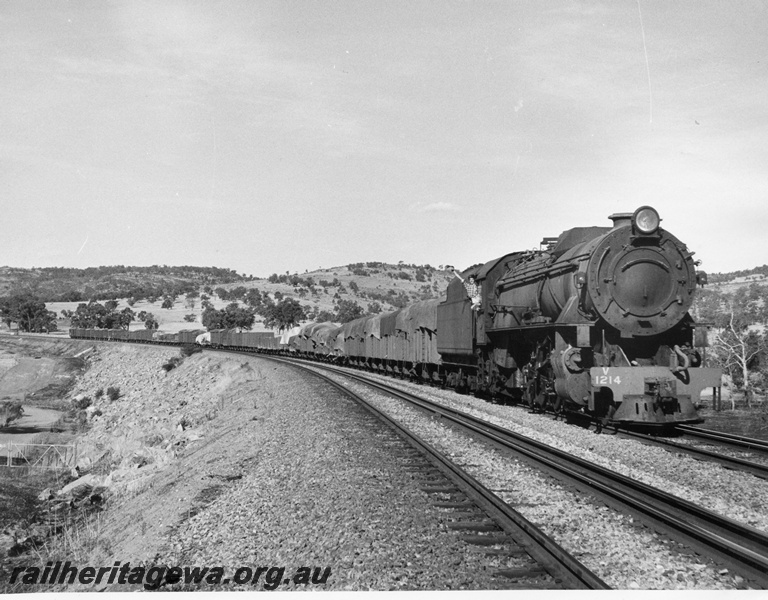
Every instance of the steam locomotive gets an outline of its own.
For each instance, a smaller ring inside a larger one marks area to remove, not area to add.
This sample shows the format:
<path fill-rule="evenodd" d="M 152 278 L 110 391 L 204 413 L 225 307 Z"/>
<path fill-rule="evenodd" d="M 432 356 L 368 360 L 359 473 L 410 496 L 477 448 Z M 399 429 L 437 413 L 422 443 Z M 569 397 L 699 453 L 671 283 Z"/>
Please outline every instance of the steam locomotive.
<path fill-rule="evenodd" d="M 676 237 L 661 228 L 658 211 L 644 205 L 632 213 L 612 214 L 613 227 L 578 227 L 563 232 L 558 238 L 545 238 L 546 250 L 511 253 L 465 272 L 464 277 L 474 276 L 481 288 L 482 306 L 476 317 L 471 314 L 463 284 L 457 278 L 448 287 L 446 301 L 437 307 L 438 350 L 444 364 L 476 366 L 476 388 L 504 394 L 536 406 L 581 411 L 611 423 L 657 425 L 700 422 L 695 406 L 704 388 L 721 386 L 721 370 L 702 367 L 701 348 L 706 347 L 706 327 L 697 326 L 689 313 L 697 286 L 706 284 L 706 273 L 696 271 L 692 253 Z"/>
<path fill-rule="evenodd" d="M 545 238 L 539 250 L 514 252 L 468 269 L 448 285 L 445 301 L 431 300 L 415 303 L 393 312 L 364 317 L 339 326 L 329 323 L 313 323 L 281 333 L 215 331 L 182 339 L 178 343 L 194 341 L 215 347 L 270 353 L 290 353 L 418 380 L 511 402 L 524 402 L 536 409 L 587 415 L 609 425 L 660 427 L 700 421 L 695 405 L 705 387 L 720 388 L 721 370 L 703 367 L 702 351 L 706 346 L 706 327 L 696 324 L 689 313 L 697 286 L 706 284 L 706 273 L 696 270 L 692 251 L 661 226 L 658 211 L 644 205 L 634 212 L 610 215 L 613 227 L 580 227 L 567 230 L 556 238 Z M 72 338 L 133 340 L 128 332 L 114 336 L 87 330 L 70 330 Z M 472 302 L 464 282 L 473 277 L 480 296 Z M 167 335 L 158 343 L 174 343 Z"/>

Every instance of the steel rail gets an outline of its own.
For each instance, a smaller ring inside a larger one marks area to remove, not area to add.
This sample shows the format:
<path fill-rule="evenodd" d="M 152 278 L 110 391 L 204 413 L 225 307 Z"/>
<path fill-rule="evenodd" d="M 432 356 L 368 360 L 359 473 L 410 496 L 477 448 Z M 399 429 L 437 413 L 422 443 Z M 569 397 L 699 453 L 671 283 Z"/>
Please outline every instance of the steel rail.
<path fill-rule="evenodd" d="M 697 447 L 676 443 L 670 440 L 626 430 L 620 430 L 617 435 L 623 437 L 635 439 L 645 444 L 660 446 L 671 452 L 688 454 L 699 460 L 704 460 L 717 463 L 728 469 L 748 473 L 763 479 L 768 479 L 768 465 L 752 462 L 741 458 L 729 456 Z"/>
<path fill-rule="evenodd" d="M 322 367 L 367 384 L 429 412 L 433 413 L 531 461 L 548 472 L 600 497 L 604 502 L 622 510 L 629 511 L 655 529 L 677 538 L 681 538 L 695 550 L 711 556 L 761 587 L 768 588 L 768 536 L 762 531 L 711 511 L 688 501 L 585 460 L 457 410 L 424 399 L 358 375 L 323 365 Z"/>
<path fill-rule="evenodd" d="M 695 439 L 702 439 L 711 441 L 744 449 L 754 450 L 768 453 L 768 441 L 722 432 L 686 425 L 678 425 L 674 428 L 680 432 Z"/>
<path fill-rule="evenodd" d="M 429 458 L 432 463 L 462 492 L 494 519 L 500 527 L 515 539 L 516 545 L 521 547 L 563 587 L 567 589 L 610 589 L 606 583 L 532 523 L 468 473 L 462 469 L 425 441 L 354 392 L 337 381 L 307 366 L 282 357 L 266 356 L 266 358 L 298 367 L 322 379 L 363 406 Z"/>

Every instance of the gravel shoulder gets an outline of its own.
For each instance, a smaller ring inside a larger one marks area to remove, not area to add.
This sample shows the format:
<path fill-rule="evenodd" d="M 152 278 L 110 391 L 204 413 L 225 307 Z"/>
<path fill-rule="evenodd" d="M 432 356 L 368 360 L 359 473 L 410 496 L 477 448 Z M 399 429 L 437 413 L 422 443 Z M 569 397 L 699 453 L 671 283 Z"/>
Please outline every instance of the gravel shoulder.
<path fill-rule="evenodd" d="M 578 426 L 555 420 L 550 416 L 529 413 L 525 408 L 495 405 L 471 396 L 458 395 L 453 392 L 402 382 L 395 384 L 429 399 L 449 405 L 628 476 L 762 530 L 768 533 L 768 481 L 748 474 L 732 471 L 714 463 L 697 460 L 686 454 L 670 452 L 661 447 L 644 444 L 636 440 L 605 434 L 597 435 Z M 373 375 L 385 383 L 393 383 L 391 379 Z"/>
<path fill-rule="evenodd" d="M 301 567 L 332 569 L 324 585 L 281 584 L 279 589 L 359 590 L 456 590 L 504 588 L 510 581 L 492 576 L 497 569 L 518 566 L 515 559 L 487 556 L 482 548 L 466 544 L 446 526 L 452 515 L 431 505 L 436 499 L 419 488 L 419 477 L 402 469 L 398 445 L 351 402 L 312 377 L 299 377 L 294 369 L 259 358 L 208 352 L 191 356 L 167 373 L 161 369 L 179 350 L 115 344 L 100 346 L 89 357 L 90 367 L 70 393 L 72 397 L 94 396 L 98 388 L 120 387 L 120 399 L 99 398 L 89 432 L 80 438 L 82 472 L 89 471 L 89 484 L 108 498 L 104 509 L 49 542 L 39 560 L 98 566 L 131 563 L 131 567 L 176 566 L 222 566 L 229 577 L 238 567 L 284 567 L 287 579 Z M 254 586 L 171 584 L 166 590 L 227 590 L 266 589 L 264 577 Z M 58 585 L 57 591 L 131 591 L 139 585 Z M 11 591 L 50 591 L 52 587 L 41 587 Z"/>

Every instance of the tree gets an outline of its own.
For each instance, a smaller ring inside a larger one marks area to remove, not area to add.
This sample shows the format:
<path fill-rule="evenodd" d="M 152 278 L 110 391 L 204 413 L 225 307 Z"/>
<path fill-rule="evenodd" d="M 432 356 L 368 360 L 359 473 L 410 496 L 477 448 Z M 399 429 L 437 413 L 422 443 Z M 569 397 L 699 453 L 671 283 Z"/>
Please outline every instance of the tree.
<path fill-rule="evenodd" d="M 296 325 L 305 318 L 305 313 L 303 307 L 294 298 L 286 298 L 275 304 L 270 305 L 265 312 L 264 323 L 266 327 L 284 329 L 292 327 Z"/>
<path fill-rule="evenodd" d="M 76 310 L 71 316 L 71 323 L 73 327 L 90 329 L 95 328 L 118 329 L 129 329 L 130 323 L 134 320 L 136 315 L 132 309 L 127 307 L 120 311 L 113 309 L 108 309 L 107 305 L 114 307 L 117 303 L 108 302 L 103 305 L 96 302 L 90 302 L 87 304 L 83 303 L 79 304 Z"/>
<path fill-rule="evenodd" d="M 256 288 L 251 288 L 245 295 L 243 299 L 245 303 L 254 308 L 258 309 L 262 305 L 263 299 L 261 292 Z"/>
<path fill-rule="evenodd" d="M 241 308 L 236 301 L 228 305 L 224 310 L 217 310 L 213 308 L 206 308 L 202 314 L 202 323 L 208 330 L 223 329 L 251 329 L 255 320 L 255 311 L 251 308 Z"/>
<path fill-rule="evenodd" d="M 121 329 L 130 330 L 130 323 L 135 320 L 135 313 L 130 307 L 126 307 L 119 313 L 119 317 L 116 321 Z"/>
<path fill-rule="evenodd" d="M 145 328 L 149 330 L 157 329 L 160 327 L 158 322 L 152 313 L 145 313 L 145 318 L 144 320 Z"/>
<path fill-rule="evenodd" d="M 708 291 L 700 295 L 693 312 L 698 320 L 712 323 L 714 327 L 712 346 L 718 363 L 732 378 L 737 388 L 743 391 L 747 406 L 751 405 L 754 388 L 749 374 L 758 367 L 761 357 L 765 357 L 768 352 L 768 340 L 757 332 L 753 326 L 766 323 L 767 295 L 766 288 L 753 284 L 746 289 L 733 294 L 724 294 L 718 291 Z M 732 408 L 735 408 L 735 399 L 731 397 Z"/>
<path fill-rule="evenodd" d="M 229 298 L 235 300 L 242 300 L 246 294 L 248 290 L 243 286 L 238 286 L 230 291 Z"/>
<path fill-rule="evenodd" d="M 315 320 L 317 322 L 333 322 L 336 318 L 334 314 L 326 310 L 322 310 L 316 315 Z"/>
<path fill-rule="evenodd" d="M 345 323 L 363 316 L 364 310 L 357 302 L 349 300 L 339 300 L 336 307 L 336 316 L 335 321 L 341 323 Z"/>
<path fill-rule="evenodd" d="M 0 298 L 0 318 L 10 328 L 11 323 L 17 323 L 18 329 L 27 332 L 43 332 L 56 331 L 56 314 L 46 309 L 45 304 L 38 297 L 28 293 L 12 295 L 8 297 Z"/>

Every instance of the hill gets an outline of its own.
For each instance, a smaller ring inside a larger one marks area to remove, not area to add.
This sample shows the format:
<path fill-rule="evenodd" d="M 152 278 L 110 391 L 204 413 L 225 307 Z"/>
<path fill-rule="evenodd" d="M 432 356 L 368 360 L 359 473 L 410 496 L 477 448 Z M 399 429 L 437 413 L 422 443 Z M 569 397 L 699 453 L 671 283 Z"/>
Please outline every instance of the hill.
<path fill-rule="evenodd" d="M 366 262 L 307 272 L 301 275 L 295 273 L 273 274 L 265 279 L 241 276 L 233 271 L 192 267 L 101 267 L 83 270 L 69 269 L 0 269 L 0 281 L 6 284 L 0 295 L 26 290 L 33 291 L 46 300 L 46 307 L 58 316 L 57 328 L 63 333 L 70 327 L 70 321 L 62 315 L 62 311 L 74 311 L 80 303 L 92 299 L 102 302 L 107 299 L 118 299 L 118 311 L 128 306 L 137 314 L 143 311 L 152 313 L 158 322 L 160 331 L 171 333 L 186 329 L 202 329 L 202 295 L 207 296 L 214 308 L 221 309 L 233 301 L 244 305 L 247 294 L 254 289 L 276 302 L 286 298 L 293 298 L 303 307 L 307 320 L 331 320 L 337 316 L 339 307 L 356 308 L 363 314 L 394 310 L 419 300 L 441 297 L 453 275 L 450 271 L 425 265 Z M 253 331 L 264 330 L 263 319 L 258 316 Z M 131 324 L 131 330 L 143 328 L 143 324 L 137 321 Z"/>
<path fill-rule="evenodd" d="M 768 264 L 750 269 L 724 273 L 709 273 L 709 283 L 732 283 L 740 280 L 749 283 L 750 281 L 766 279 L 766 283 L 768 283 Z"/>
<path fill-rule="evenodd" d="M 243 281 L 254 278 L 236 274 L 234 270 L 211 267 L 177 266 L 164 266 L 136 267 L 117 265 L 80 269 L 56 267 L 25 269 L 9 267 L 0 267 L 0 297 L 15 293 L 30 292 L 46 302 L 77 302 L 92 299 L 101 301 L 116 298 L 130 298 L 159 297 L 169 293 L 180 294 L 195 290 L 204 285 L 215 285 Z"/>

